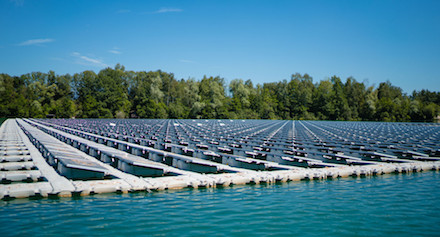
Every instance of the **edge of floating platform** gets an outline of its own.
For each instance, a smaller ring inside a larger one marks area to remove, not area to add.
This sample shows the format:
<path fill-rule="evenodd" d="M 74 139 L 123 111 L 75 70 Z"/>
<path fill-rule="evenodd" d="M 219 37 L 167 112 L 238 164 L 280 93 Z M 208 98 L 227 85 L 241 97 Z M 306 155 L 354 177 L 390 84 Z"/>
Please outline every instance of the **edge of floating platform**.
<path fill-rule="evenodd" d="M 154 178 L 144 178 L 147 183 L 146 190 L 153 190 L 158 191 L 165 190 L 189 188 L 208 188 L 223 187 L 233 185 L 260 184 L 264 183 L 269 184 L 306 180 L 323 180 L 336 178 L 363 177 L 388 174 L 393 173 L 408 173 L 428 171 L 433 170 L 437 171 L 440 170 L 440 162 L 427 162 L 424 163 L 386 164 L 365 166 L 359 167 L 355 166 L 328 168 L 297 170 L 264 171 L 258 172 L 246 172 L 217 174 L 195 175 L 185 175 Z M 0 191 L 0 199 L 23 198 L 38 196 L 46 197 L 50 195 L 53 197 L 85 196 L 93 194 L 108 193 L 123 193 L 136 191 L 140 190 L 131 189 L 127 188 L 126 183 L 120 179 L 107 180 L 71 181 L 75 189 L 64 189 L 63 192 L 53 192 L 53 182 L 29 183 L 15 184 L 9 187 L 2 187 Z"/>

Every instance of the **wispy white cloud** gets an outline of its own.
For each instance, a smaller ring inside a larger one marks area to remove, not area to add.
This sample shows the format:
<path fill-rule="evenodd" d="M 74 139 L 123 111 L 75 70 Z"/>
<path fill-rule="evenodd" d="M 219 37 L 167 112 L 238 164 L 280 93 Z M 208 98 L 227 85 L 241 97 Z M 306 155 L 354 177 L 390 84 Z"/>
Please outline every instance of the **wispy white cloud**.
<path fill-rule="evenodd" d="M 118 49 L 120 48 L 114 47 L 113 48 L 113 49 L 107 51 L 113 54 L 122 54 L 122 52 Z"/>
<path fill-rule="evenodd" d="M 20 7 L 24 5 L 24 0 L 10 0 L 10 2 L 13 2 L 16 6 L 20 6 Z"/>
<path fill-rule="evenodd" d="M 152 13 L 158 14 L 165 13 L 179 12 L 182 12 L 183 10 L 184 9 L 174 8 L 160 8 L 160 9 Z"/>
<path fill-rule="evenodd" d="M 18 44 L 18 46 L 22 46 L 37 45 L 41 46 L 42 45 L 48 43 L 54 42 L 56 40 L 49 38 L 45 38 L 43 39 L 33 39 L 22 42 Z"/>
<path fill-rule="evenodd" d="M 72 55 L 73 56 L 76 58 L 75 63 L 88 66 L 103 67 L 107 67 L 110 65 L 105 64 L 102 60 L 89 57 L 82 55 L 81 54 L 77 52 L 73 52 Z"/>
<path fill-rule="evenodd" d="M 115 54 L 121 54 L 121 52 L 117 50 L 109 50 L 108 52 Z"/>
<path fill-rule="evenodd" d="M 181 59 L 182 60 L 178 60 L 183 63 L 196 64 L 197 62 L 189 60 Z"/>

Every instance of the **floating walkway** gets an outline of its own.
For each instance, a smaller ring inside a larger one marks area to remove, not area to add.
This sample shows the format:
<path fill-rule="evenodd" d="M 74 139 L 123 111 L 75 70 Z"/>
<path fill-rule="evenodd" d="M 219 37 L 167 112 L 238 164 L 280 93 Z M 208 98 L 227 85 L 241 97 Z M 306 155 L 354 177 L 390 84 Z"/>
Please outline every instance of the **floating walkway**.
<path fill-rule="evenodd" d="M 0 128 L 0 199 L 82 196 L 99 193 L 120 193 L 172 189 L 226 186 L 238 184 L 265 183 L 378 175 L 389 173 L 406 173 L 440 169 L 440 126 L 436 124 L 298 121 L 240 120 L 65 120 L 7 119 Z"/>

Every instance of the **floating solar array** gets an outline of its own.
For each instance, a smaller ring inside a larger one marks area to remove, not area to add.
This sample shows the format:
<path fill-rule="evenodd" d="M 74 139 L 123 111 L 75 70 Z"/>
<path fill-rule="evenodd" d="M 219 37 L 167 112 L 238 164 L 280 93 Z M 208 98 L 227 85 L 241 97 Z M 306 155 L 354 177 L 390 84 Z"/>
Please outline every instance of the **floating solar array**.
<path fill-rule="evenodd" d="M 271 182 L 307 179 L 321 179 L 351 176 L 374 175 L 393 172 L 414 172 L 433 169 L 438 170 L 440 166 L 440 128 L 439 124 L 357 122 L 304 121 L 242 120 L 122 120 L 100 119 L 52 119 L 48 120 L 10 119 L 0 128 L 0 162 L 1 174 L 0 199 L 34 196 L 66 196 L 110 192 L 122 192 L 191 187 L 209 187 L 236 184 Z"/>

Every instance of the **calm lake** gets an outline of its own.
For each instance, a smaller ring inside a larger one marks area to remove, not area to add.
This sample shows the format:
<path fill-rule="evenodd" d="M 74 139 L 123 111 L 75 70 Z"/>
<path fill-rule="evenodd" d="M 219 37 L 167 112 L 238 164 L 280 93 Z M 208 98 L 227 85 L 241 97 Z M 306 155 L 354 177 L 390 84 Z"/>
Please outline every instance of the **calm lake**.
<path fill-rule="evenodd" d="M 359 178 L 352 178 L 318 181 L 307 181 L 270 185 L 238 186 L 214 189 L 190 189 L 149 193 L 118 194 L 98 195 L 74 199 L 66 198 L 55 200 L 48 199 L 0 201 L 0 232 L 2 236 L 102 236 L 106 235 L 131 236 L 294 236 L 440 236 L 440 172 L 430 172 Z"/>

